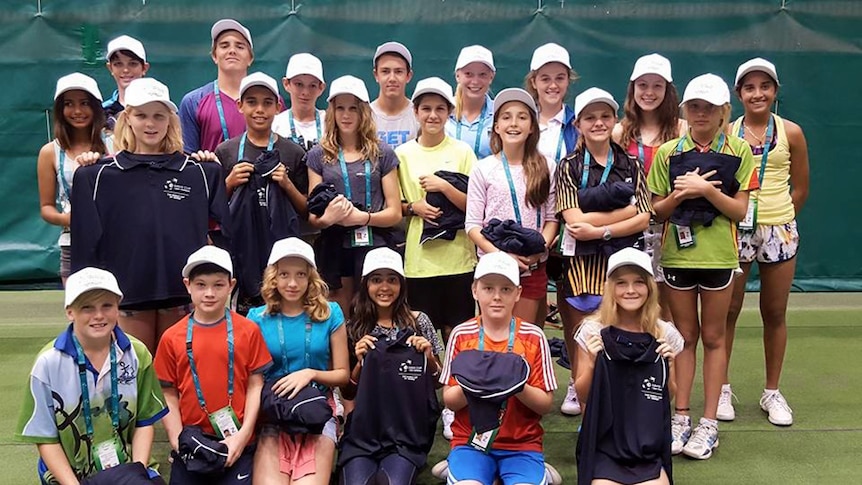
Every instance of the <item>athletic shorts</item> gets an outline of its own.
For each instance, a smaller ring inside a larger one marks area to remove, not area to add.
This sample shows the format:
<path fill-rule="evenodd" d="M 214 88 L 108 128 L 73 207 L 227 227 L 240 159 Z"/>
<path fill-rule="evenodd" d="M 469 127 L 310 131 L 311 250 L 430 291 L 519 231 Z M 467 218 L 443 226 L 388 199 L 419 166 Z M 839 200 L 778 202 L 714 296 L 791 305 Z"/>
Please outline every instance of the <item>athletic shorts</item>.
<path fill-rule="evenodd" d="M 68 278 L 71 273 L 71 246 L 60 246 L 60 274 L 61 278 Z"/>
<path fill-rule="evenodd" d="M 651 257 L 653 271 L 656 282 L 660 283 L 664 281 L 662 275 L 661 262 L 661 250 L 663 231 L 664 225 L 651 221 L 647 229 L 643 232 L 645 245 L 644 251 Z"/>
<path fill-rule="evenodd" d="M 759 263 L 775 263 L 787 261 L 795 257 L 798 251 L 799 237 L 796 220 L 786 224 L 778 225 L 764 225 L 758 224 L 754 231 L 739 231 L 738 238 L 739 262 L 750 263 L 756 260 Z"/>
<path fill-rule="evenodd" d="M 692 290 L 698 288 L 703 290 L 714 291 L 722 290 L 730 286 L 737 274 L 737 270 L 733 269 L 701 269 L 679 268 L 663 268 L 665 284 L 671 288 L 677 290 Z"/>
<path fill-rule="evenodd" d="M 252 481 L 251 477 L 253 466 L 253 460 L 256 449 L 256 444 L 247 445 L 240 456 L 231 467 L 226 468 L 222 474 L 200 474 L 188 471 L 183 461 L 175 451 L 170 452 L 173 458 L 171 468 L 170 485 L 251 485 Z"/>
<path fill-rule="evenodd" d="M 520 282 L 522 289 L 521 298 L 533 300 L 544 300 L 547 296 L 547 291 L 548 277 L 546 271 L 546 262 L 541 262 L 536 269 L 530 271 L 529 275 L 521 275 Z"/>
<path fill-rule="evenodd" d="M 440 329 L 446 327 L 451 328 L 474 317 L 476 313 L 476 305 L 472 295 L 473 272 L 469 273 L 422 278 L 407 278 L 407 296 L 411 309 L 421 311 L 427 314 L 431 320 L 435 328 Z"/>
<path fill-rule="evenodd" d="M 448 459 L 449 471 L 447 481 L 447 485 L 453 485 L 459 481 L 468 480 L 478 481 L 484 484 L 492 484 L 498 476 L 504 485 L 527 484 L 546 485 L 544 458 L 542 452 L 528 451 L 491 450 L 487 454 L 466 445 L 461 445 L 451 450 Z"/>

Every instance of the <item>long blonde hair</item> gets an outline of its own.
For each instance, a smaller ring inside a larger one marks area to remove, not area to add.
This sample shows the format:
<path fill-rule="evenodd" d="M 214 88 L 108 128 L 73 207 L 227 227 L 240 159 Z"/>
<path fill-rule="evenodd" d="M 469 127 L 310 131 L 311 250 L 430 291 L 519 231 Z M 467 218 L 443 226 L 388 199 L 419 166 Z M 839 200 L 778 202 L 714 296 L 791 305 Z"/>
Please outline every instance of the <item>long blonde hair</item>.
<path fill-rule="evenodd" d="M 308 286 L 302 300 L 304 311 L 312 321 L 321 322 L 329 318 L 330 310 L 328 303 L 328 287 L 314 267 L 308 264 Z M 282 297 L 278 290 L 277 273 L 278 275 L 277 262 L 267 266 L 264 270 L 262 281 L 261 294 L 265 302 L 267 314 L 273 315 L 281 312 Z"/>
<path fill-rule="evenodd" d="M 645 280 L 648 289 L 648 295 L 646 301 L 640 310 L 640 324 L 642 331 L 650 334 L 657 339 L 664 336 L 663 328 L 659 325 L 660 310 L 658 288 L 654 278 L 639 266 L 623 266 L 613 271 L 608 277 L 605 283 L 604 294 L 599 308 L 589 319 L 601 322 L 605 326 L 613 326 L 618 324 L 619 320 L 618 306 L 614 295 L 616 281 L 626 272 L 636 273 Z"/>
<path fill-rule="evenodd" d="M 128 118 L 134 115 L 135 111 L 135 107 L 128 107 L 119 114 L 117 119 L 114 131 L 114 148 L 116 152 L 124 150 L 133 153 L 137 151 L 137 141 Z M 183 151 L 183 144 L 179 118 L 176 113 L 169 112 L 169 121 L 166 135 L 160 146 L 160 151 L 165 154 L 170 154 Z"/>
<path fill-rule="evenodd" d="M 362 154 L 363 158 L 375 163 L 380 156 L 379 140 L 373 116 L 369 103 L 359 100 L 359 121 L 357 130 L 359 150 Z M 342 143 L 336 121 L 335 105 L 334 100 L 327 105 L 325 120 L 325 129 L 320 144 L 324 154 L 324 161 L 330 163 L 336 163 L 338 159 L 338 153 Z"/>

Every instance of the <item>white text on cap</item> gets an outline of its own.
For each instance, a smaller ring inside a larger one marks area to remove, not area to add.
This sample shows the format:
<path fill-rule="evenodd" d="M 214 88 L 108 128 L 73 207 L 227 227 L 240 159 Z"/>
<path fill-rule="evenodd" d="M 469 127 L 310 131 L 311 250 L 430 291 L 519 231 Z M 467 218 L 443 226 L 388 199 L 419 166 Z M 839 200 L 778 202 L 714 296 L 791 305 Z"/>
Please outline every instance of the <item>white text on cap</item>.
<path fill-rule="evenodd" d="M 647 74 L 653 74 L 658 75 L 668 82 L 673 82 L 670 60 L 656 53 L 640 57 L 636 62 L 629 80 L 634 81 L 640 77 Z"/>
<path fill-rule="evenodd" d="M 142 106 L 151 102 L 161 102 L 173 112 L 177 113 L 177 107 L 170 99 L 169 90 L 165 85 L 153 78 L 143 77 L 132 81 L 126 89 L 125 100 L 125 105 L 128 107 Z"/>

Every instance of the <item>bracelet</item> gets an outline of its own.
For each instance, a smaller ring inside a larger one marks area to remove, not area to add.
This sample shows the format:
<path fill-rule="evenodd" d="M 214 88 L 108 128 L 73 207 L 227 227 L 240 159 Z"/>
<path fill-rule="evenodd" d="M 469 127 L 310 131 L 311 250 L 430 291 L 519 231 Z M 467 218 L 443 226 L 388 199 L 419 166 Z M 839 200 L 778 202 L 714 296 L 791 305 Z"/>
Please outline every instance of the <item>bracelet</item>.
<path fill-rule="evenodd" d="M 371 217 L 372 215 L 370 211 L 368 213 L 368 217 L 367 221 L 365 225 L 366 226 L 370 225 L 371 219 Z"/>
<path fill-rule="evenodd" d="M 358 382 L 351 377 L 349 380 L 350 384 L 355 385 L 353 386 L 358 386 Z"/>
<path fill-rule="evenodd" d="M 677 412 L 681 412 L 690 411 L 690 407 L 680 408 L 675 407 L 674 410 Z"/>

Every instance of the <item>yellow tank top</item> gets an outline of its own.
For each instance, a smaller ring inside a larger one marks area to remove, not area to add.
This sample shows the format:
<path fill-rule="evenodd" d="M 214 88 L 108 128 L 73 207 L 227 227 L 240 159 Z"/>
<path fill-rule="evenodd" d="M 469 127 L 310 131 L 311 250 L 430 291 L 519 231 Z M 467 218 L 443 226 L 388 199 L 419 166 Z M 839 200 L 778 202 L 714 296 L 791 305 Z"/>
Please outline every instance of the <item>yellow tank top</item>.
<path fill-rule="evenodd" d="M 790 146 L 786 133 L 784 120 L 777 115 L 773 115 L 775 120 L 776 136 L 776 146 L 769 151 L 763 178 L 760 185 L 760 191 L 751 191 L 751 204 L 757 198 L 757 223 L 765 225 L 779 225 L 791 222 L 796 217 L 790 193 Z M 739 117 L 733 124 L 731 134 L 738 135 L 743 117 Z M 754 155 L 756 167 L 755 171 L 759 176 L 762 155 Z"/>

